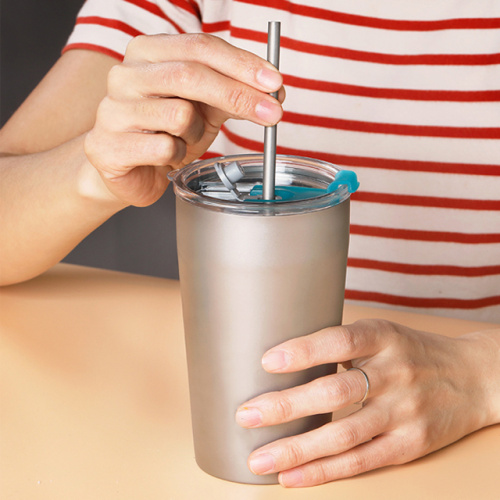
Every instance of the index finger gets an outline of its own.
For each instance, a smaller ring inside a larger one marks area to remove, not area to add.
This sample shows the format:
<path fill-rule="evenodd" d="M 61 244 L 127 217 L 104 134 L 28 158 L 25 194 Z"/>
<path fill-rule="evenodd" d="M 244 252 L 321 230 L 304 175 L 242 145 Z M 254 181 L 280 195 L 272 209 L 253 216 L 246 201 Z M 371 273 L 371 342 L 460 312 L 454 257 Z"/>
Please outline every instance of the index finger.
<path fill-rule="evenodd" d="M 281 75 L 273 65 L 264 59 L 248 51 L 235 47 L 222 39 L 212 35 L 199 33 L 195 34 L 167 35 L 163 34 L 138 36 L 129 43 L 125 57 L 124 62 L 133 62 L 139 60 L 146 60 L 152 63 L 158 63 L 170 61 L 180 61 L 201 63 L 220 73 L 267 93 L 278 91 L 283 83 Z"/>
<path fill-rule="evenodd" d="M 386 346 L 393 330 L 392 323 L 381 320 L 360 320 L 352 324 L 330 327 L 309 335 L 289 340 L 267 351 L 262 358 L 262 365 L 267 372 L 292 372 L 327 363 L 343 363 L 358 358 L 374 355 Z"/>

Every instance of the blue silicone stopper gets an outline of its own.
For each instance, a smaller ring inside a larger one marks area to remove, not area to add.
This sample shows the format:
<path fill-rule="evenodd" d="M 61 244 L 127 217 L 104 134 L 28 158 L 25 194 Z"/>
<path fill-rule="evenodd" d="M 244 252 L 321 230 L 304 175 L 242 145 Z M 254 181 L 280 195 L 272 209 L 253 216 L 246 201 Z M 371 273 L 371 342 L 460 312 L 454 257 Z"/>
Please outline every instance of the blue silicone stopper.
<path fill-rule="evenodd" d="M 359 187 L 359 183 L 355 172 L 347 170 L 340 170 L 336 175 L 334 181 L 325 189 L 304 187 L 302 186 L 275 186 L 275 192 L 276 200 L 270 201 L 299 201 L 313 198 L 334 192 L 342 186 L 345 185 L 351 194 L 355 192 Z M 262 185 L 255 185 L 250 192 L 250 196 L 257 198 L 262 197 L 263 190 Z M 248 199 L 247 201 L 259 202 L 266 201 L 261 199 Z"/>

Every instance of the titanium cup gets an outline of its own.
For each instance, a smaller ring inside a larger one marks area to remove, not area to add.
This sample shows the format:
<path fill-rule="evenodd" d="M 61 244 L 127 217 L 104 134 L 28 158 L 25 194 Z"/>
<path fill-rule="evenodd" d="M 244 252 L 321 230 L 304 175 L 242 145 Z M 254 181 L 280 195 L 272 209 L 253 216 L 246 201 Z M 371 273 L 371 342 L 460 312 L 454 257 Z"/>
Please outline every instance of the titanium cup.
<path fill-rule="evenodd" d="M 256 476 L 248 469 L 247 458 L 254 449 L 277 439 L 306 432 L 331 421 L 331 414 L 318 415 L 267 428 L 243 429 L 235 421 L 235 410 L 245 401 L 265 392 L 276 391 L 303 384 L 336 371 L 336 365 L 330 364 L 291 374 L 269 374 L 262 369 L 261 358 L 268 349 L 291 338 L 309 334 L 326 327 L 341 324 L 342 317 L 349 232 L 349 205 L 350 191 L 345 183 L 328 192 L 340 170 L 333 165 L 319 160 L 278 154 L 276 162 L 276 189 L 310 191 L 315 197 L 264 202 L 253 194 L 262 178 L 262 154 L 225 157 L 198 162 L 170 173 L 176 195 L 177 239 L 195 454 L 198 465 L 208 474 L 231 481 L 256 484 L 277 484 L 277 475 Z M 235 161 L 240 167 L 242 177 L 236 184 L 240 200 L 224 186 L 216 170 Z"/>

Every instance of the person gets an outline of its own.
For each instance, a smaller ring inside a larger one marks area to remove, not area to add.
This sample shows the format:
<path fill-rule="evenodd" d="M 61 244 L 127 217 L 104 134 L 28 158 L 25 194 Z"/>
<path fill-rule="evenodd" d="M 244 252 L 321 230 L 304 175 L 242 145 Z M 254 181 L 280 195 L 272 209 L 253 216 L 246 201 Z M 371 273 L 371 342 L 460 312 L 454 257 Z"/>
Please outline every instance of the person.
<path fill-rule="evenodd" d="M 498 89 L 500 18 L 495 6 L 447 0 L 417 5 L 413 2 L 307 2 L 227 0 L 219 2 L 124 0 L 88 0 L 83 6 L 63 55 L 0 132 L 2 286 L 33 278 L 62 259 L 81 240 L 126 205 L 149 206 L 162 196 L 167 186 L 166 172 L 203 157 L 262 150 L 262 126 L 279 123 L 278 152 L 319 158 L 355 169 L 363 185 L 352 201 L 351 243 L 346 298 L 362 304 L 376 304 L 496 322 L 500 319 L 499 209 L 500 167 L 498 163 L 500 93 Z M 288 487 L 314 485 L 423 456 L 485 426 L 500 422 L 500 329 L 485 330 L 453 339 L 379 320 L 368 320 L 327 329 L 278 345 L 263 356 L 263 368 L 274 373 L 292 371 L 327 362 L 338 362 L 353 369 L 278 393 L 265 394 L 242 405 L 235 417 L 244 428 L 273 425 L 309 414 L 329 412 L 363 400 L 361 410 L 310 433 L 266 445 L 249 456 L 249 466 L 255 474 L 278 472 L 281 484 Z M 283 25 L 280 73 L 262 58 L 267 21 L 278 15 Z M 279 90 L 278 100 L 268 94 Z"/>

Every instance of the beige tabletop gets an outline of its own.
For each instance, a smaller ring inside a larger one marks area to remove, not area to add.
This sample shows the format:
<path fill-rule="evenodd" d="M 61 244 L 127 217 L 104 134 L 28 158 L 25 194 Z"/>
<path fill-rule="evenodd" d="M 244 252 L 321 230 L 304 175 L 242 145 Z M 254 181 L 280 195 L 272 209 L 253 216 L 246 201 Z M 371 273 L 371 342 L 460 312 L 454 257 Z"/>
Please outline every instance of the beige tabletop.
<path fill-rule="evenodd" d="M 486 428 L 442 450 L 409 464 L 387 468 L 317 487 L 288 491 L 278 486 L 255 486 L 236 484 L 214 478 L 201 471 L 195 463 L 191 435 L 186 367 L 178 282 L 161 279 L 61 264 L 36 279 L 0 290 L 0 497 L 4 500 L 103 500 L 124 499 L 143 500 L 212 499 L 222 500 L 279 499 L 420 499 L 500 499 L 500 425 Z M 491 325 L 378 309 L 370 309 L 346 305 L 344 319 L 346 323 L 364 317 L 381 317 L 437 333 L 458 335 Z"/>

